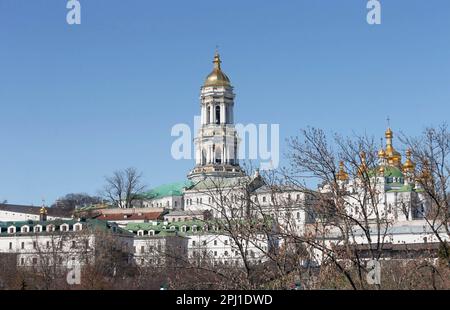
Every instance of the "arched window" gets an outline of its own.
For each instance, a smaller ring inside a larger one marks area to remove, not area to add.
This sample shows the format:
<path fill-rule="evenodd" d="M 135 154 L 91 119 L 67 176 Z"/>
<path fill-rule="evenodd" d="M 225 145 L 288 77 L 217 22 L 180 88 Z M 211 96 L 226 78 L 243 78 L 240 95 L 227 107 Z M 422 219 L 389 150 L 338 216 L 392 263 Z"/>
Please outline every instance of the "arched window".
<path fill-rule="evenodd" d="M 216 117 L 215 116 L 216 122 L 214 123 L 219 124 L 220 124 L 221 120 L 220 119 L 220 106 L 216 106 L 215 111 L 215 113 Z"/>
<path fill-rule="evenodd" d="M 208 106 L 207 111 L 206 123 L 209 124 L 210 124 L 211 114 L 211 107 Z"/>
<path fill-rule="evenodd" d="M 215 160 L 217 164 L 221 164 L 222 163 L 222 159 L 221 148 L 219 147 L 218 146 L 215 150 Z"/>
<path fill-rule="evenodd" d="M 138 236 L 143 236 L 144 235 L 144 231 L 143 230 L 139 230 L 137 233 Z"/>
<path fill-rule="evenodd" d="M 206 164 L 206 151 L 203 149 L 201 153 L 201 164 L 204 165 Z"/>

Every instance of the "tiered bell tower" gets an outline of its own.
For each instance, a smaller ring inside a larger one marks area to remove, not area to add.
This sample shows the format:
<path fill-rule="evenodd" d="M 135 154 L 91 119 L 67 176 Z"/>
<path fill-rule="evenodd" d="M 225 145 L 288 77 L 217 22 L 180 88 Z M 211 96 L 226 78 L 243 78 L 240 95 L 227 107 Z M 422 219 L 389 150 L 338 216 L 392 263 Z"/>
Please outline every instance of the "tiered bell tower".
<path fill-rule="evenodd" d="M 214 65 L 213 71 L 208 75 L 204 84 L 201 89 L 200 103 L 201 113 L 201 126 L 195 140 L 195 168 L 189 173 L 188 178 L 193 180 L 208 177 L 235 177 L 242 176 L 243 172 L 239 165 L 238 154 L 239 139 L 235 129 L 233 112 L 235 95 L 229 79 L 226 74 L 222 71 L 220 55 L 216 52 L 213 63 Z"/>

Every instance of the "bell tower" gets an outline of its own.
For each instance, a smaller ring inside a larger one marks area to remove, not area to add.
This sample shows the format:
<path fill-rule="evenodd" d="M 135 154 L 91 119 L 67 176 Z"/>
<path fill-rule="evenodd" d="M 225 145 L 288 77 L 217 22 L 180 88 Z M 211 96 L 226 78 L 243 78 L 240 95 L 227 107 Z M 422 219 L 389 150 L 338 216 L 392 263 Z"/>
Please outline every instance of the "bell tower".
<path fill-rule="evenodd" d="M 234 124 L 234 100 L 235 96 L 230 80 L 226 74 L 222 71 L 220 56 L 216 50 L 213 63 L 213 70 L 207 77 L 204 84 L 201 88 L 200 100 L 201 118 L 201 125 L 195 141 L 195 168 L 189 173 L 188 178 L 193 180 L 206 177 L 235 177 L 242 176 L 243 172 L 239 165 L 238 154 L 239 139 Z"/>

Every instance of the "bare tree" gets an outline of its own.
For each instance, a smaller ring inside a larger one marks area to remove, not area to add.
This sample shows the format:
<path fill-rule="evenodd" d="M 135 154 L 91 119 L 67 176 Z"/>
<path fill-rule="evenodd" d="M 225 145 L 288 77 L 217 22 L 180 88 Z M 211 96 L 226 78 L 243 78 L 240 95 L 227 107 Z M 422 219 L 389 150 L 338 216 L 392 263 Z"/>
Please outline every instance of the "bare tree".
<path fill-rule="evenodd" d="M 139 195 L 144 191 L 145 187 L 142 183 L 142 174 L 134 168 L 127 168 L 127 169 L 114 172 L 112 176 L 105 177 L 106 184 L 103 191 L 106 198 L 110 200 L 116 207 L 123 208 L 131 208 L 134 202 L 139 199 Z"/>
<path fill-rule="evenodd" d="M 447 124 L 443 124 L 437 127 L 432 127 L 426 128 L 421 136 L 417 137 L 409 137 L 403 134 L 401 138 L 411 151 L 418 168 L 414 177 L 421 186 L 431 207 L 422 215 L 429 225 L 440 244 L 440 256 L 450 268 L 450 246 L 442 236 L 442 231 L 450 239 L 450 138 L 450 134 Z M 418 212 L 425 212 L 419 208 Z"/>

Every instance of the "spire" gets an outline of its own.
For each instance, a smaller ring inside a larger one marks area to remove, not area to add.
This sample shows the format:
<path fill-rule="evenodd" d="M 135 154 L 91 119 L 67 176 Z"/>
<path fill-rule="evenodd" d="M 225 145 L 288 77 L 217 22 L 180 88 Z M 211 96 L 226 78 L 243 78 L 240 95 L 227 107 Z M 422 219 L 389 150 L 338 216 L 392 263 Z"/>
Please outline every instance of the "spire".
<path fill-rule="evenodd" d="M 40 221 L 46 221 L 47 219 L 47 208 L 46 210 L 44 199 L 43 202 L 41 209 L 40 207 L 39 217 Z"/>
<path fill-rule="evenodd" d="M 214 59 L 213 64 L 214 62 L 214 69 L 217 70 L 221 70 L 221 63 L 220 54 L 218 53 L 218 49 L 216 48 Z"/>
<path fill-rule="evenodd" d="M 385 133 L 386 141 L 386 151 L 385 151 L 387 162 L 388 160 L 389 165 L 395 166 L 401 168 L 401 154 L 394 149 L 393 144 L 393 132 L 392 130 L 389 126 Z"/>

